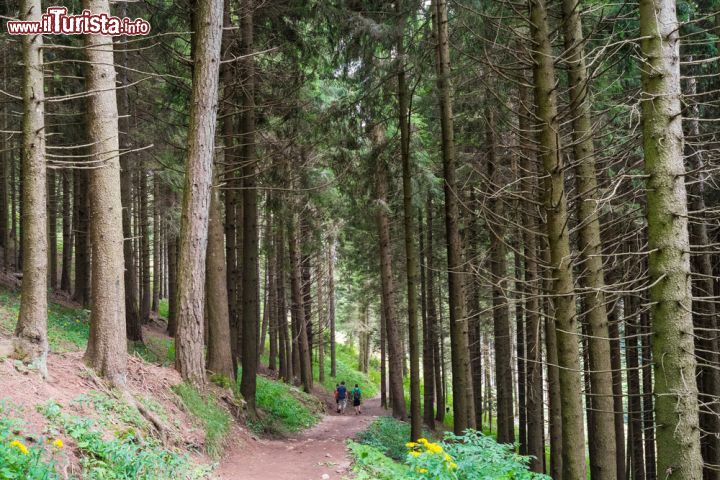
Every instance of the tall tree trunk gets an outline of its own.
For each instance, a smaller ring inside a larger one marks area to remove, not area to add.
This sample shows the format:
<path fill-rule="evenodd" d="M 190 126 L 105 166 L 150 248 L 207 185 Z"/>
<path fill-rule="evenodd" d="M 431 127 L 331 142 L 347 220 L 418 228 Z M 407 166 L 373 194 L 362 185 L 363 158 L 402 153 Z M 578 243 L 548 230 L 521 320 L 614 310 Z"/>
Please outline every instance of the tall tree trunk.
<path fill-rule="evenodd" d="M 653 387 L 652 370 L 651 341 L 651 337 L 649 317 L 649 312 L 645 311 L 641 313 L 641 354 L 640 361 L 642 368 L 642 399 L 643 411 L 642 415 L 644 440 L 645 466 L 646 480 L 657 480 L 655 468 L 656 461 L 655 454 L 655 446 L 653 408 L 652 385 Z M 711 475 L 716 475 L 713 468 L 709 473 Z M 647 303 L 647 299 L 643 297 L 643 303 Z"/>
<path fill-rule="evenodd" d="M 655 384 L 655 408 L 658 473 L 669 480 L 701 479 L 703 461 L 700 446 L 698 393 L 695 373 L 696 365 L 692 328 L 689 244 L 686 191 L 684 181 L 682 117 L 680 95 L 679 29 L 675 0 L 640 0 L 640 30 L 642 57 L 642 99 L 641 103 L 644 161 L 647 184 L 648 259 L 653 340 L 652 344 Z"/>
<path fill-rule="evenodd" d="M 209 337 L 207 344 L 207 371 L 224 375 L 230 379 L 234 378 L 230 341 L 230 332 L 228 308 L 226 268 L 224 237 L 224 228 L 222 221 L 221 202 L 219 188 L 213 187 L 211 194 L 208 230 L 208 240 L 206 266 L 206 308 Z"/>
<path fill-rule="evenodd" d="M 406 81 L 405 66 L 405 48 L 404 43 L 405 13 L 403 9 L 406 3 L 401 0 L 396 3 L 396 9 L 401 17 L 397 42 L 397 53 L 399 64 L 397 76 L 398 84 L 398 119 L 400 131 L 400 149 L 402 168 L 404 230 L 406 265 L 409 359 L 410 363 L 410 401 L 411 441 L 415 441 L 422 436 L 422 422 L 420 390 L 420 346 L 418 318 L 418 294 L 417 290 L 419 277 L 418 256 L 415 240 L 416 232 L 414 221 L 412 180 L 413 175 L 410 154 L 410 128 L 409 95 Z"/>
<path fill-rule="evenodd" d="M 627 376 L 628 408 L 628 439 L 630 447 L 629 457 L 632 475 L 632 480 L 645 480 L 644 455 L 643 456 L 642 408 L 640 388 L 639 366 L 638 329 L 639 324 L 638 301 L 634 296 L 628 295 L 625 299 L 625 341 Z"/>
<path fill-rule="evenodd" d="M 385 313 L 385 300 L 381 291 L 380 322 L 380 399 L 382 408 L 387 409 L 388 407 L 388 394 L 387 389 L 388 385 L 387 378 L 387 331 Z"/>
<path fill-rule="evenodd" d="M 140 315 L 141 323 L 146 324 L 150 322 L 151 298 L 150 237 L 150 231 L 148 205 L 150 201 L 148 182 L 149 172 L 144 168 L 140 167 L 138 170 L 139 180 L 139 193 L 138 200 L 140 220 L 140 243 L 141 265 L 141 298 Z"/>
<path fill-rule="evenodd" d="M 453 407 L 454 417 L 454 432 L 459 435 L 470 425 L 470 412 L 473 399 L 472 388 L 470 381 L 470 364 L 468 338 L 468 323 L 464 312 L 463 289 L 464 280 L 460 239 L 458 223 L 459 219 L 456 186 L 456 163 L 454 137 L 452 95 L 450 81 L 450 57 L 447 6 L 447 0 L 433 0 L 437 35 L 437 85 L 440 108 L 442 154 L 443 162 L 446 236 L 447 240 L 448 276 L 452 370 Z"/>
<path fill-rule="evenodd" d="M 526 399 L 527 421 L 527 439 L 528 449 L 527 454 L 531 456 L 530 469 L 541 474 L 545 471 L 544 417 L 542 361 L 542 347 L 541 343 L 542 333 L 540 297 L 540 281 L 538 273 L 537 243 L 536 234 L 538 227 L 534 207 L 534 200 L 538 198 L 536 178 L 537 172 L 527 138 L 519 138 L 522 151 L 519 164 L 521 179 L 520 187 L 526 201 L 522 203 L 521 212 L 522 232 L 521 236 L 524 249 L 524 275 L 525 283 L 523 289 L 525 296 L 524 306 L 525 313 Z M 518 92 L 521 108 L 529 110 L 531 106 L 528 88 L 521 84 Z M 531 126 L 527 111 L 521 111 L 518 120 L 519 132 L 531 132 Z"/>
<path fill-rule="evenodd" d="M 716 402 L 720 395 L 720 372 L 714 367 L 718 361 L 718 348 L 716 306 L 713 300 L 714 282 L 711 256 L 708 251 L 692 254 L 691 261 L 691 268 L 694 275 L 692 286 L 695 335 L 695 345 L 698 356 L 698 377 L 699 399 L 704 406 L 700 411 L 701 448 L 704 464 L 703 475 L 705 480 L 720 478 L 720 437 L 715 433 L 720 432 L 720 405 Z M 706 213 L 705 192 L 708 175 L 704 170 L 705 162 L 703 150 L 688 142 L 685 146 L 685 154 L 688 164 L 688 197 L 693 221 L 689 224 L 690 244 L 696 250 L 708 250 L 707 246 L 711 243 L 708 237 Z M 687 124 L 689 138 L 699 141 L 701 137 L 699 124 L 700 112 L 697 103 L 697 82 L 691 71 L 686 81 L 687 98 L 690 103 Z"/>
<path fill-rule="evenodd" d="M 401 419 L 406 418 L 406 410 L 404 400 L 402 373 L 402 354 L 401 341 L 397 318 L 394 309 L 395 290 L 392 269 L 390 230 L 387 199 L 388 195 L 387 165 L 381 151 L 384 143 L 384 133 L 382 125 L 374 125 L 372 133 L 376 159 L 376 183 L 375 187 L 376 203 L 376 221 L 378 230 L 381 283 L 387 345 L 389 393 L 394 417 Z"/>
<path fill-rule="evenodd" d="M 122 86 L 118 93 L 120 117 L 118 121 L 121 134 L 119 139 L 121 152 L 121 172 L 120 183 L 122 208 L 122 223 L 124 240 L 123 244 L 126 332 L 128 340 L 137 341 L 143 341 L 138 296 L 138 281 L 135 268 L 135 256 L 131 218 L 132 208 L 132 176 L 133 170 L 129 151 L 132 147 L 129 116 L 130 111 L 128 78 L 127 74 L 128 60 L 127 49 L 123 48 L 120 56 L 123 66 L 119 72 L 119 80 Z M 127 16 L 127 3 L 122 3 L 120 14 L 123 17 Z"/>
<path fill-rule="evenodd" d="M 292 340 L 289 336 L 287 318 L 286 290 L 285 251 L 284 218 L 282 211 L 282 206 L 277 215 L 278 219 L 275 246 L 276 246 L 277 292 L 277 315 L 279 338 L 279 350 L 280 378 L 287 382 L 291 382 L 293 374 L 292 367 Z"/>
<path fill-rule="evenodd" d="M 247 404 L 248 411 L 251 416 L 256 416 L 255 403 L 256 399 L 257 353 L 259 310 L 259 293 L 258 224 L 255 153 L 255 96 L 253 25 L 254 27 L 254 0 L 246 0 L 242 3 L 241 14 L 241 54 L 247 56 L 241 60 L 244 73 L 243 96 L 242 134 L 241 136 L 244 185 L 243 192 L 243 235 L 242 270 L 243 274 L 242 297 L 242 374 L 240 384 L 240 390 Z"/>
<path fill-rule="evenodd" d="M 63 169 L 62 174 L 63 204 L 62 202 L 62 236 L 63 240 L 62 261 L 60 289 L 68 294 L 71 293 L 71 275 L 73 252 L 72 211 L 72 193 L 71 172 Z"/>
<path fill-rule="evenodd" d="M 595 473 L 594 478 L 616 480 L 616 467 L 614 462 L 616 453 L 613 407 L 612 379 L 607 314 L 605 296 L 605 280 L 601 252 L 600 221 L 598 215 L 596 163 L 589 98 L 588 79 L 585 62 L 580 0 L 563 0 L 564 32 L 565 48 L 567 52 L 570 102 L 570 113 L 573 129 L 573 153 L 576 164 L 575 173 L 576 186 L 579 196 L 577 204 L 580 229 L 578 239 L 580 253 L 584 269 L 579 281 L 586 292 L 583 296 L 584 315 L 588 326 L 589 372 L 592 394 L 593 429 L 589 431 L 589 441 L 594 453 L 590 458 L 591 468 Z"/>
<path fill-rule="evenodd" d="M 334 378 L 337 376 L 336 341 L 336 329 L 335 306 L 334 267 L 335 261 L 336 239 L 334 232 L 330 239 L 329 245 L 328 262 L 328 319 L 330 331 L 330 344 L 331 366 L 331 371 L 330 376 Z"/>
<path fill-rule="evenodd" d="M 205 293 L 205 278 L 208 220 L 211 192 L 220 56 L 223 4 L 222 0 L 212 0 L 208 2 L 199 2 L 199 18 L 195 35 L 195 42 L 192 97 L 188 135 L 188 155 L 182 212 L 177 273 L 178 284 L 177 293 L 178 305 L 176 343 L 176 367 L 183 379 L 197 385 L 205 383 L 205 373 L 203 357 L 203 333 Z"/>
<path fill-rule="evenodd" d="M 152 245 L 153 255 L 152 270 L 153 274 L 152 285 L 152 300 L 151 311 L 157 315 L 159 311 L 160 290 L 162 274 L 160 244 L 161 246 L 160 203 L 160 178 L 156 173 L 153 177 L 153 234 Z M 223 243 L 224 241 L 224 231 L 223 233 Z"/>
<path fill-rule="evenodd" d="M 536 113 L 541 124 L 539 139 L 540 155 L 545 169 L 545 208 L 547 215 L 546 231 L 548 236 L 553 283 L 551 292 L 554 305 L 561 398 L 563 476 L 566 480 L 584 478 L 586 474 L 585 453 L 585 432 L 583 420 L 582 389 L 577 331 L 577 317 L 569 238 L 567 202 L 564 185 L 564 173 L 559 135 L 556 82 L 545 4 L 545 0 L 529 0 L 533 50 Z"/>
<path fill-rule="evenodd" d="M 438 318 L 435 300 L 435 275 L 433 249 L 434 249 L 433 230 L 433 211 L 432 194 L 428 193 L 426 209 L 427 225 L 427 248 L 426 253 L 428 328 L 430 339 L 430 346 L 432 350 L 433 366 L 433 376 L 435 381 L 434 390 L 436 401 L 436 409 L 435 420 L 439 422 L 444 422 L 445 409 L 444 382 L 442 368 L 444 356 L 443 357 L 441 348 L 442 330 L 442 324 Z"/>
<path fill-rule="evenodd" d="M 178 257 L 178 235 L 174 232 L 169 232 L 167 243 L 168 257 L 168 308 L 167 331 L 169 336 L 175 337 L 177 329 L 177 293 L 178 281 L 177 277 Z"/>
<path fill-rule="evenodd" d="M 89 242 L 88 227 L 88 178 L 89 170 L 79 169 L 73 170 L 74 180 L 73 190 L 74 194 L 74 212 L 73 212 L 75 236 L 75 266 L 73 299 L 85 307 L 89 305 L 90 283 L 90 270 L 91 254 Z"/>
<path fill-rule="evenodd" d="M 432 294 L 427 291 L 427 279 L 431 273 L 428 270 L 426 258 L 429 253 L 424 244 L 424 223 L 422 215 L 422 208 L 418 212 L 419 237 L 420 273 L 420 284 L 422 315 L 422 348 L 423 388 L 423 417 L 425 425 L 433 431 L 435 427 L 434 412 L 435 381 L 434 376 L 434 364 L 432 343 L 433 333 L 430 327 L 428 311 L 428 307 L 429 299 Z"/>
<path fill-rule="evenodd" d="M 489 224 L 491 239 L 490 256 L 491 260 L 493 317 L 495 352 L 495 379 L 497 398 L 497 442 L 502 443 L 514 443 L 513 383 L 512 378 L 512 338 L 510 324 L 510 314 L 507 296 L 508 289 L 507 280 L 507 251 L 505 243 L 505 212 L 503 200 L 497 196 L 499 186 L 503 184 L 496 153 L 493 113 L 489 108 L 486 113 L 486 139 L 488 151 L 487 159 L 490 205 L 492 212 L 492 220 Z"/>
<path fill-rule="evenodd" d="M 626 480 L 625 469 L 625 420 L 623 398 L 623 384 L 620 343 L 618 304 L 617 300 L 613 300 L 612 306 L 608 311 L 608 325 L 611 353 L 611 365 L 613 381 L 614 411 L 614 422 L 616 442 L 616 475 L 618 480 Z M 617 282 L 611 280 L 609 284 L 613 285 Z"/>
<path fill-rule="evenodd" d="M 116 83 L 112 38 L 100 35 L 85 35 L 85 44 L 88 63 L 86 79 L 87 91 L 91 93 L 88 99 L 88 123 L 91 157 L 95 167 L 89 171 L 89 191 L 88 196 L 92 221 L 90 228 L 90 240 L 92 251 L 92 272 L 90 329 L 85 361 L 113 384 L 119 386 L 125 385 L 127 355 L 124 293 L 124 257 L 118 253 L 123 251 L 122 210 L 120 179 L 118 116 L 117 100 L 115 91 Z M 110 14 L 109 0 L 83 0 L 83 7 L 97 14 Z"/>
<path fill-rule="evenodd" d="M 278 311 L 277 306 L 278 302 L 277 295 L 277 279 L 276 272 L 275 237 L 273 233 L 273 228 L 269 228 L 266 242 L 267 248 L 266 260 L 268 281 L 267 284 L 267 303 L 265 308 L 269 310 L 268 314 L 269 328 L 269 363 L 268 368 L 274 371 L 278 371 Z M 268 216 L 268 222 L 274 224 L 275 216 Z M 272 205 L 273 201 L 271 193 L 268 199 L 268 203 Z M 275 207 L 271 205 L 270 212 L 274 211 Z"/>
<path fill-rule="evenodd" d="M 516 329 L 517 382 L 518 427 L 519 447 L 519 453 L 522 455 L 527 455 L 528 448 L 527 431 L 527 408 L 526 385 L 527 369 L 526 350 L 526 335 L 525 320 L 521 306 L 523 303 L 523 285 L 522 256 L 519 245 L 514 252 L 514 263 L 516 300 L 515 307 Z M 522 238 L 521 237 L 518 232 L 518 238 Z M 517 178 L 517 174 L 513 177 Z"/>
<path fill-rule="evenodd" d="M 299 240 L 296 226 L 297 222 L 295 215 L 289 217 L 288 228 L 291 282 L 292 308 L 293 322 L 295 325 L 295 335 L 297 336 L 298 352 L 298 358 L 300 378 L 305 391 L 309 394 L 312 390 L 312 370 L 310 354 L 307 335 L 307 329 L 304 321 L 305 317 L 303 309 L 302 282 L 299 246 Z"/>
<path fill-rule="evenodd" d="M 24 70 L 23 81 L 23 194 L 24 214 L 22 218 L 24 234 L 23 249 L 23 274 L 20 310 L 13 340 L 16 358 L 36 365 L 43 377 L 47 377 L 48 340 L 47 335 L 47 311 L 48 307 L 47 292 L 48 250 L 46 201 L 45 124 L 44 117 L 45 105 L 43 71 L 43 35 L 24 35 L 22 41 Z M 23 0 L 20 9 L 21 18 L 25 21 L 38 22 L 42 14 L 40 0 Z"/>
<path fill-rule="evenodd" d="M 47 190 L 47 219 L 48 223 L 47 227 L 48 241 L 48 280 L 47 285 L 50 290 L 56 289 L 58 276 L 58 265 L 57 259 L 58 255 L 57 248 L 57 186 L 55 170 L 51 169 L 46 172 Z"/>

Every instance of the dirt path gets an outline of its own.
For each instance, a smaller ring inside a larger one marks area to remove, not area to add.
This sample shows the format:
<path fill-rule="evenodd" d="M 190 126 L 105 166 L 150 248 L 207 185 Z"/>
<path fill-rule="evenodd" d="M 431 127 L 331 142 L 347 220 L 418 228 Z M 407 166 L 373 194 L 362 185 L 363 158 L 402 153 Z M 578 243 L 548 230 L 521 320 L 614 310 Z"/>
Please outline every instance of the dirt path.
<path fill-rule="evenodd" d="M 363 429 L 377 416 L 386 414 L 381 408 L 379 398 L 367 400 L 363 407 L 363 414 L 358 417 L 350 406 L 344 415 L 339 415 L 332 411 L 325 416 L 318 425 L 287 439 L 251 441 L 234 449 L 223 460 L 217 472 L 218 478 L 224 480 L 339 480 L 345 477 L 351 462 L 346 451 L 345 440 L 352 437 Z"/>

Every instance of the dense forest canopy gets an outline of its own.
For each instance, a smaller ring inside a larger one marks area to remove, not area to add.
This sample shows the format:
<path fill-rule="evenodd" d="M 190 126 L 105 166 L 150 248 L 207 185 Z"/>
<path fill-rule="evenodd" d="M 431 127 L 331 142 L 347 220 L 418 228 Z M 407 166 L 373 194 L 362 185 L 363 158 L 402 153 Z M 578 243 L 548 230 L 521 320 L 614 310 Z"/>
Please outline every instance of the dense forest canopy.
<path fill-rule="evenodd" d="M 409 441 L 423 437 L 423 428 L 488 431 L 530 459 L 528 469 L 559 479 L 720 479 L 720 354 L 717 300 L 720 296 L 720 216 L 718 211 L 720 3 L 715 0 L 641 0 L 627 3 L 592 0 L 465 1 L 92 0 L 56 2 L 4 0 L 0 6 L 0 263 L 8 281 L 21 281 L 22 299 L 11 355 L 48 373 L 48 293 L 61 294 L 91 311 L 85 363 L 121 391 L 126 381 L 128 345 L 143 343 L 143 329 L 168 301 L 165 329 L 175 340 L 175 367 L 185 381 L 201 389 L 215 373 L 237 382 L 249 416 L 255 417 L 259 370 L 310 391 L 336 373 L 338 344 L 354 344 L 362 372 L 378 364 L 382 405 L 411 426 Z M 148 35 L 9 35 L 8 20 L 38 21 L 46 8 L 58 4 L 77 14 L 84 10 L 149 21 Z"/>

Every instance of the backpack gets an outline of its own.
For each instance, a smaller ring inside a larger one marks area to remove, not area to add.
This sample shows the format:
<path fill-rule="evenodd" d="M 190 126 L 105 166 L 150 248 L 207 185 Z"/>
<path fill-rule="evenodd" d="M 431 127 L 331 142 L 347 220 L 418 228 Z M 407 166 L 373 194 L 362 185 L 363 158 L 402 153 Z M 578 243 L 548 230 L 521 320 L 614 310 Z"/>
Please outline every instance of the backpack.
<path fill-rule="evenodd" d="M 361 399 L 361 392 L 359 388 L 355 388 L 352 392 L 353 396 L 354 399 L 359 400 Z"/>

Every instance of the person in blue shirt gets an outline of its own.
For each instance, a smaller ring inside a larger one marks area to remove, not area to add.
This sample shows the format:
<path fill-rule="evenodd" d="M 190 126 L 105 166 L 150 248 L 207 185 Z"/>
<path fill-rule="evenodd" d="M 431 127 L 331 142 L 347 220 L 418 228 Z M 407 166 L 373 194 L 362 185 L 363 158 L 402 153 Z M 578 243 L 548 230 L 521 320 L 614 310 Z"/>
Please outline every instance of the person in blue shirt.
<path fill-rule="evenodd" d="M 337 389 L 338 407 L 338 413 L 344 414 L 347 404 L 347 397 L 348 391 L 343 380 L 340 385 Z"/>

